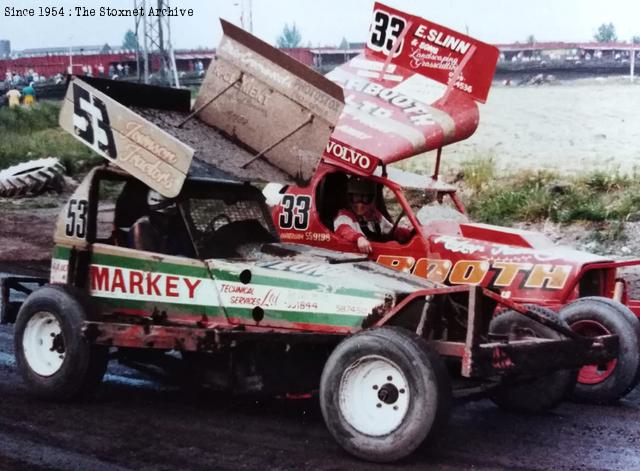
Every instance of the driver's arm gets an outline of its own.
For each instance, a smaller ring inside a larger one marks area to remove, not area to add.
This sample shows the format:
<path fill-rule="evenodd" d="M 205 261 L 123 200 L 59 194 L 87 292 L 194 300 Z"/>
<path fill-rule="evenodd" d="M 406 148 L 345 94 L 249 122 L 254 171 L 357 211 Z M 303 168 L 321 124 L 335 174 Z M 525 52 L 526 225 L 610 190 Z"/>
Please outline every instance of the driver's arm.
<path fill-rule="evenodd" d="M 334 232 L 340 237 L 350 242 L 355 244 L 359 252 L 364 253 L 370 253 L 372 250 L 370 243 L 358 228 L 354 219 L 348 214 L 348 213 L 340 211 L 334 221 Z"/>

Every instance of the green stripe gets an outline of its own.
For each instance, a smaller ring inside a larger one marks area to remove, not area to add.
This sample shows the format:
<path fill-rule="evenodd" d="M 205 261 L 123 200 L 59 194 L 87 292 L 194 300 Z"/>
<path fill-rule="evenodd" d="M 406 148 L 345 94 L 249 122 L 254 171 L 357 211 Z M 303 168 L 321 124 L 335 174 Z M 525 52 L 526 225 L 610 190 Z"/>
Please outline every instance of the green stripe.
<path fill-rule="evenodd" d="M 123 256 L 103 254 L 93 252 L 92 263 L 117 267 L 172 274 L 211 279 L 205 267 L 197 267 L 153 260 L 131 258 Z M 329 295 L 333 294 L 354 296 L 369 299 L 374 298 L 381 293 L 372 291 L 354 288 L 337 287 L 333 288 L 325 284 L 302 280 L 296 280 L 264 275 L 253 275 L 251 279 L 252 284 L 295 289 L 310 290 L 324 292 Z M 214 268 L 213 275 L 217 280 L 239 282 L 239 273 L 235 274 L 228 271 Z"/>
<path fill-rule="evenodd" d="M 314 324 L 348 327 L 361 327 L 364 316 L 331 314 L 329 313 L 309 312 L 277 311 L 279 310 L 264 309 L 265 320 L 277 320 L 291 322 Z M 227 313 L 230 317 L 234 317 L 246 319 L 253 319 L 251 310 L 240 308 L 227 308 Z"/>
<path fill-rule="evenodd" d="M 251 280 L 251 284 L 290 288 L 291 289 L 299 289 L 316 291 L 324 293 L 328 295 L 334 294 L 354 296 L 368 299 L 375 298 L 378 292 L 352 288 L 337 287 L 333 288 L 329 285 L 310 281 L 287 279 L 289 278 L 279 278 L 266 275 L 258 275 L 252 274 Z M 235 282 L 239 282 L 239 276 L 231 273 L 227 271 L 213 268 L 213 275 L 217 280 Z"/>
<path fill-rule="evenodd" d="M 207 269 L 204 267 L 196 267 L 192 266 L 160 261 L 151 259 L 138 259 L 121 256 L 98 253 L 94 252 L 92 256 L 92 263 L 130 269 L 137 269 L 145 271 L 158 272 L 186 276 L 190 276 L 202 278 L 209 278 Z"/>
<path fill-rule="evenodd" d="M 160 310 L 168 310 L 171 314 L 184 315 L 205 315 L 211 317 L 218 317 L 224 315 L 216 306 L 192 305 L 176 303 L 156 303 L 144 301 L 94 297 L 93 299 L 101 306 L 115 310 L 119 308 L 138 309 L 148 311 L 154 307 Z M 364 316 L 331 314 L 332 313 L 281 311 L 277 310 L 265 309 L 265 319 L 270 320 L 346 327 L 360 327 Z M 226 309 L 228 316 L 253 321 L 252 309 L 234 307 Z"/>
<path fill-rule="evenodd" d="M 53 258 L 63 259 L 68 260 L 70 256 L 71 250 L 70 248 L 62 246 L 54 246 L 53 253 Z"/>

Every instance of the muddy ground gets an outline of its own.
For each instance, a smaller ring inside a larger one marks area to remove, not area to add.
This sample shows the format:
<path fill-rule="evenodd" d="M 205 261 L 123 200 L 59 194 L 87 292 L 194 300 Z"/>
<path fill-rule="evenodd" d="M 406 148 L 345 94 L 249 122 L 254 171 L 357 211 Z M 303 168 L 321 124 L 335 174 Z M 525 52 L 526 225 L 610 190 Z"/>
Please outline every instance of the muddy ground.
<path fill-rule="evenodd" d="M 325 429 L 317 402 L 313 400 L 258 400 L 218 395 L 206 396 L 196 401 L 177 387 L 151 380 L 141 374 L 117 365 L 111 365 L 106 378 L 94 397 L 77 403 L 58 404 L 33 400 L 26 395 L 13 361 L 11 327 L 2 326 L 0 333 L 0 470 L 203 470 L 218 469 L 239 470 L 326 470 L 419 469 L 452 470 L 463 469 L 486 470 L 504 469 L 517 470 L 623 470 L 640 469 L 640 388 L 614 406 L 592 406 L 566 402 L 552 412 L 529 416 L 502 411 L 487 399 L 456 403 L 448 429 L 436 446 L 421 449 L 409 459 L 394 465 L 373 465 L 353 459 L 339 448 Z"/>

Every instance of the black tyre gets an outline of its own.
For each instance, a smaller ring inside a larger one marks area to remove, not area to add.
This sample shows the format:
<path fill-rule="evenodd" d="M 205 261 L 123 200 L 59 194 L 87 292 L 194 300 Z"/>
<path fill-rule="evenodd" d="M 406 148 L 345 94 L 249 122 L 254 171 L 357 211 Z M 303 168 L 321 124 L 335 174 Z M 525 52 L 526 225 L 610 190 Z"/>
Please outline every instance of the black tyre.
<path fill-rule="evenodd" d="M 15 326 L 14 342 L 15 354 L 18 368 L 30 393 L 39 397 L 58 400 L 68 400 L 90 392 L 99 384 L 105 373 L 108 360 L 108 347 L 92 345 L 83 337 L 81 330 L 83 322 L 86 318 L 89 306 L 85 296 L 77 290 L 64 286 L 47 285 L 33 292 L 27 299 L 19 311 Z"/>
<path fill-rule="evenodd" d="M 565 306 L 559 313 L 560 317 L 567 322 L 573 330 L 585 336 L 594 336 L 610 334 L 618 335 L 620 348 L 618 358 L 599 365 L 587 365 L 580 369 L 578 376 L 578 381 L 573 396 L 576 400 L 587 402 L 606 403 L 615 401 L 625 396 L 637 385 L 640 378 L 640 321 L 627 307 L 620 303 L 607 298 L 599 297 L 585 297 L 577 300 Z"/>
<path fill-rule="evenodd" d="M 497 405 L 506 409 L 527 412 L 539 412 L 554 408 L 572 393 L 576 380 L 577 372 L 572 370 L 559 370 L 539 376 L 505 376 L 499 386 L 491 393 L 490 397 Z M 530 319 L 516 311 L 506 310 L 495 316 L 490 323 L 490 334 L 494 336 L 509 337 L 517 339 L 536 338 L 561 339 L 565 337 L 552 329 Z M 559 325 L 568 326 L 565 322 L 561 320 L 555 312 L 539 306 L 527 305 L 529 309 L 553 320 Z"/>
<path fill-rule="evenodd" d="M 28 194 L 37 195 L 49 189 L 53 189 L 60 193 L 64 186 L 64 176 L 65 168 L 56 157 L 48 157 L 21 163 L 0 171 L 0 196 L 7 197 L 19 197 Z"/>
<path fill-rule="evenodd" d="M 320 388 L 320 405 L 328 429 L 339 444 L 351 454 L 366 460 L 380 462 L 390 462 L 406 457 L 426 440 L 437 437 L 448 419 L 451 405 L 451 387 L 447 373 L 440 357 L 430 349 L 424 340 L 413 333 L 400 328 L 384 327 L 363 332 L 346 339 L 338 345 L 329 358 L 322 374 Z"/>

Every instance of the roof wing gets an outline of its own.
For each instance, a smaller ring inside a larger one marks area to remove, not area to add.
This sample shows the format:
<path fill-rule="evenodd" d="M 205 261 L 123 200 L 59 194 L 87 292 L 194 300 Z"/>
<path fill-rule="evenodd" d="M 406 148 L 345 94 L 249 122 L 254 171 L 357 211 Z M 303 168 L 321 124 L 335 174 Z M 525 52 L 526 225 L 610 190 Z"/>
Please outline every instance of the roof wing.
<path fill-rule="evenodd" d="M 218 48 L 216 59 L 210 66 L 194 106 L 195 111 L 200 119 L 239 142 L 254 155 L 245 161 L 239 163 L 241 168 L 250 170 L 257 161 L 264 160 L 277 167 L 299 183 L 308 182 L 315 172 L 327 142 L 344 107 L 344 94 L 339 86 L 278 50 L 228 22 L 221 20 L 224 35 Z"/>
<path fill-rule="evenodd" d="M 87 83 L 77 78 L 70 82 L 63 104 L 59 119 L 60 126 L 93 150 L 126 171 L 166 197 L 175 197 L 180 192 L 193 158 L 194 150 L 155 125 Z"/>
<path fill-rule="evenodd" d="M 380 3 L 375 3 L 366 52 L 335 69 L 326 76 L 343 87 L 347 105 L 325 150 L 324 157 L 328 160 L 360 173 L 371 174 L 379 163 L 388 164 L 465 139 L 473 134 L 479 123 L 479 113 L 476 101 L 485 102 L 492 81 L 499 53 L 497 48 L 424 19 L 395 10 Z M 445 90 L 433 80 L 447 86 Z"/>

